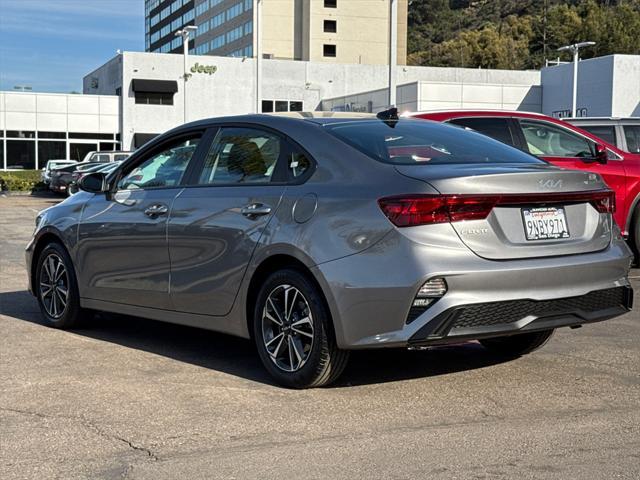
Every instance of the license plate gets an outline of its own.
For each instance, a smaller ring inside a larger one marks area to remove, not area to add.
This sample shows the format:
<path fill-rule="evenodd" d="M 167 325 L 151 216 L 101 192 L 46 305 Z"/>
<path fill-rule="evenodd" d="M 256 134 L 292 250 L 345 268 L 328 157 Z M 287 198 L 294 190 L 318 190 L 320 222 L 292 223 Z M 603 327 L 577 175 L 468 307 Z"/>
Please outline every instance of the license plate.
<path fill-rule="evenodd" d="M 569 238 L 569 232 L 564 209 L 562 208 L 550 207 L 548 208 L 540 208 L 522 209 L 522 215 L 526 238 L 528 240 L 562 239 Z"/>

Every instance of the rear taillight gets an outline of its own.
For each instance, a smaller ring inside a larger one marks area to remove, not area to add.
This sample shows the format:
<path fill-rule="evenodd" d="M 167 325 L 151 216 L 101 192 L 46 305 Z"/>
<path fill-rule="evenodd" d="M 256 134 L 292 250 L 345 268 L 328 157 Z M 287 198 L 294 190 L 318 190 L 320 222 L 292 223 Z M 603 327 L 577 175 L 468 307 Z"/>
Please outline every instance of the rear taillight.
<path fill-rule="evenodd" d="M 579 192 L 555 193 L 476 195 L 410 195 L 387 197 L 378 200 L 380 208 L 394 225 L 401 227 L 484 219 L 489 215 L 494 207 L 498 205 L 536 205 L 563 204 L 590 202 L 600 213 L 615 213 L 615 195 L 613 191 L 605 190 Z"/>

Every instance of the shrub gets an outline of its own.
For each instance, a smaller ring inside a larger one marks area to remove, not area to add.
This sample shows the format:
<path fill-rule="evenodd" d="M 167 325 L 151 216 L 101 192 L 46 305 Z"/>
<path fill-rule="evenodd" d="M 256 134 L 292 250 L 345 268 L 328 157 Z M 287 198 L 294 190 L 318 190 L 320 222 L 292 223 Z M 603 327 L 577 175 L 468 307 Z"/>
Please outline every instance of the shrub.
<path fill-rule="evenodd" d="M 12 191 L 35 192 L 48 190 L 46 185 L 41 181 L 40 172 L 39 170 L 25 170 L 21 171 L 0 171 L 0 191 Z"/>

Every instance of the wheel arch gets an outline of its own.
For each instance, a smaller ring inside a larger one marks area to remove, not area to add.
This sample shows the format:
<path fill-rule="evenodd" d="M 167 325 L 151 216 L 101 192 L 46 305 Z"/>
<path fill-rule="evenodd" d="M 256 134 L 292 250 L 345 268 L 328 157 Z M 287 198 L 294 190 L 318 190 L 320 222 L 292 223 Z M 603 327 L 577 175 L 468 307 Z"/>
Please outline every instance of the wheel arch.
<path fill-rule="evenodd" d="M 69 250 L 62 239 L 60 234 L 53 230 L 47 230 L 39 235 L 33 247 L 32 259 L 29 273 L 31 286 L 35 285 L 37 268 L 39 256 L 46 246 L 52 243 L 56 243 L 66 250 L 67 254 L 70 254 Z"/>
<path fill-rule="evenodd" d="M 247 287 L 244 308 L 245 312 L 246 326 L 250 336 L 253 340 L 253 312 L 260 287 L 269 275 L 279 270 L 290 268 L 300 272 L 310 279 L 322 295 L 322 299 L 331 316 L 331 322 L 330 327 L 335 338 L 335 321 L 334 310 L 331 306 L 330 292 L 322 286 L 323 282 L 316 277 L 311 267 L 298 258 L 288 253 L 277 253 L 261 260 L 253 272 Z"/>

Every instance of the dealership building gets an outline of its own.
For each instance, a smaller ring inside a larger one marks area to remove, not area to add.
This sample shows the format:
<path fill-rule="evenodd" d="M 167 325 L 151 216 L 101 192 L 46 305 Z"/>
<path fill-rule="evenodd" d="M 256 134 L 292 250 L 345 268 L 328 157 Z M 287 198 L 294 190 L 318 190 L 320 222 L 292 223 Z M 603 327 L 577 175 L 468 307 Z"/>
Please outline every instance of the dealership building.
<path fill-rule="evenodd" d="M 89 150 L 135 149 L 153 137 L 182 123 L 208 117 L 252 113 L 258 109 L 264 112 L 313 110 L 375 112 L 388 107 L 388 88 L 389 70 L 388 65 L 269 59 L 261 60 L 261 89 L 256 88 L 256 58 L 191 55 L 187 67 L 190 76 L 185 83 L 183 55 L 146 52 L 125 52 L 118 55 L 83 78 L 83 95 L 0 91 L 0 168 L 42 168 L 47 160 L 55 158 L 82 159 Z M 564 117 L 571 108 L 572 65 L 566 64 L 535 71 L 518 71 L 402 66 L 396 67 L 397 105 L 402 111 L 414 111 L 452 108 L 526 110 Z M 582 61 L 579 65 L 578 110 L 582 116 L 640 116 L 640 56 L 614 55 Z"/>

